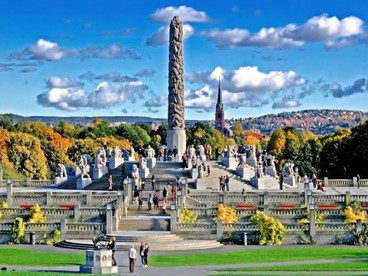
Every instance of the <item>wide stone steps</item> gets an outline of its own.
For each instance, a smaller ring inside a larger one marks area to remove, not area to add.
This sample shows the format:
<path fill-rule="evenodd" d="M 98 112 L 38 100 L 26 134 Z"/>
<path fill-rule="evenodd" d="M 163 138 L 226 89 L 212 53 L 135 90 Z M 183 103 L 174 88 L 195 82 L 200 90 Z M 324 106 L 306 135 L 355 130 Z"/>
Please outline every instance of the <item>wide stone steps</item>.
<path fill-rule="evenodd" d="M 168 216 L 148 216 L 144 215 L 146 216 L 129 216 L 125 217 L 121 220 L 120 221 L 118 227 L 119 231 L 169 231 L 170 229 L 170 217 Z"/>
<path fill-rule="evenodd" d="M 215 248 L 222 246 L 222 244 L 214 240 L 187 240 L 180 237 L 169 232 L 159 231 L 147 231 L 143 232 L 131 231 L 122 231 L 118 232 L 112 233 L 116 238 L 117 242 L 116 243 L 118 251 L 127 251 L 130 247 L 133 244 L 137 246 L 144 241 L 150 243 L 150 250 L 157 251 L 168 251 L 191 250 L 195 250 Z M 65 240 L 58 244 L 59 247 L 77 249 L 82 250 L 93 249 L 94 247 L 91 239 L 77 239 L 75 240 Z M 109 235 L 107 235 L 102 242 L 97 245 L 101 248 L 105 248 Z"/>

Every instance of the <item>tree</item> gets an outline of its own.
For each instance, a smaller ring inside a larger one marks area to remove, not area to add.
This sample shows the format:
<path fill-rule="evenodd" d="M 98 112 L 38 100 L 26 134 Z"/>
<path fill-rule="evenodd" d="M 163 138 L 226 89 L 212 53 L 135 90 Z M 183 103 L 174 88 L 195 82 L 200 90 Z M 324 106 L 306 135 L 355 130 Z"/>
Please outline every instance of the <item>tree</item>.
<path fill-rule="evenodd" d="M 87 154 L 93 155 L 97 150 L 99 145 L 98 144 L 95 140 L 88 138 L 84 139 L 80 139 L 74 140 L 72 146 L 69 148 L 68 153 L 69 159 L 76 163 L 77 163 L 79 159 L 82 155 Z"/>
<path fill-rule="evenodd" d="M 275 156 L 279 155 L 281 153 L 285 146 L 286 140 L 286 136 L 284 130 L 280 128 L 279 128 L 272 132 L 271 137 L 268 143 L 267 148 L 267 152 Z"/>

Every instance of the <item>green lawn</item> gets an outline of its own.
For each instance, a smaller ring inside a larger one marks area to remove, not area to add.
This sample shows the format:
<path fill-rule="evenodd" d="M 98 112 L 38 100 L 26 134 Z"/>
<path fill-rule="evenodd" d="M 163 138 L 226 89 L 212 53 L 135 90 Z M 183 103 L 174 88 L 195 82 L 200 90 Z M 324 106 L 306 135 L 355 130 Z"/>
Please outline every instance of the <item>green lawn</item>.
<path fill-rule="evenodd" d="M 9 247 L 2 247 L 0 250 L 0 265 L 8 265 L 31 266 L 58 266 L 79 265 L 85 263 L 85 254 L 67 253 L 56 253 L 44 252 L 26 249 L 21 248 Z"/>
<path fill-rule="evenodd" d="M 222 269 L 216 270 L 219 271 L 233 272 L 246 271 L 368 271 L 368 261 L 357 261 L 359 262 L 353 261 L 355 262 L 332 263 L 320 264 L 312 264 L 294 265 L 284 266 L 286 265 L 274 266 L 255 267 L 249 268 L 236 268 Z"/>
<path fill-rule="evenodd" d="M 267 262 L 299 261 L 308 260 L 335 259 L 364 258 L 368 258 L 368 248 L 364 247 L 330 247 L 307 246 L 303 247 L 273 247 L 269 248 L 261 247 L 257 249 L 228 252 L 201 254 L 186 254 L 158 255 L 150 256 L 150 262 L 153 266 L 162 267 L 187 266 L 213 265 L 228 264 L 258 263 Z"/>

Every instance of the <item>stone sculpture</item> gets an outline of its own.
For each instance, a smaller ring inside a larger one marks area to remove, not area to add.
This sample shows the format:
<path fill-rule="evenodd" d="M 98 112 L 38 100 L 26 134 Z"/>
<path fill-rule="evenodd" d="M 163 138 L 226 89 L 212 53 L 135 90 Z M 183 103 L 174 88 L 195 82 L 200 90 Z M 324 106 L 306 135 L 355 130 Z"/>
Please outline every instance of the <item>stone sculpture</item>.
<path fill-rule="evenodd" d="M 169 129 L 185 129 L 184 110 L 184 98 L 183 65 L 183 49 L 182 45 L 183 39 L 183 30 L 182 23 L 177 15 L 172 20 L 170 26 L 170 32 L 169 59 L 169 92 L 168 121 Z"/>

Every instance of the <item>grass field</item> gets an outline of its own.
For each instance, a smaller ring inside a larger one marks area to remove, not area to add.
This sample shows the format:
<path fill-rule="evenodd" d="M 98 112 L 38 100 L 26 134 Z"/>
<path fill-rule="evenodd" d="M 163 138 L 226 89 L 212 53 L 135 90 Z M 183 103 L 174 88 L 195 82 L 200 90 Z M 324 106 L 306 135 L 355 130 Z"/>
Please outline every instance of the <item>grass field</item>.
<path fill-rule="evenodd" d="M 232 264 L 259 263 L 274 262 L 297 261 L 332 259 L 368 258 L 368 248 L 364 247 L 330 247 L 306 246 L 304 247 L 273 247 L 269 248 L 261 247 L 259 249 L 219 253 L 199 254 L 185 254 L 163 255 L 150 256 L 150 263 L 154 266 L 162 267 L 211 265 Z"/>
<path fill-rule="evenodd" d="M 27 249 L 10 247 L 2 247 L 0 250 L 0 264 L 3 265 L 33 266 L 58 266 L 79 265 L 85 263 L 85 256 L 84 252 L 80 254 L 72 253 L 55 253 L 36 251 Z"/>

